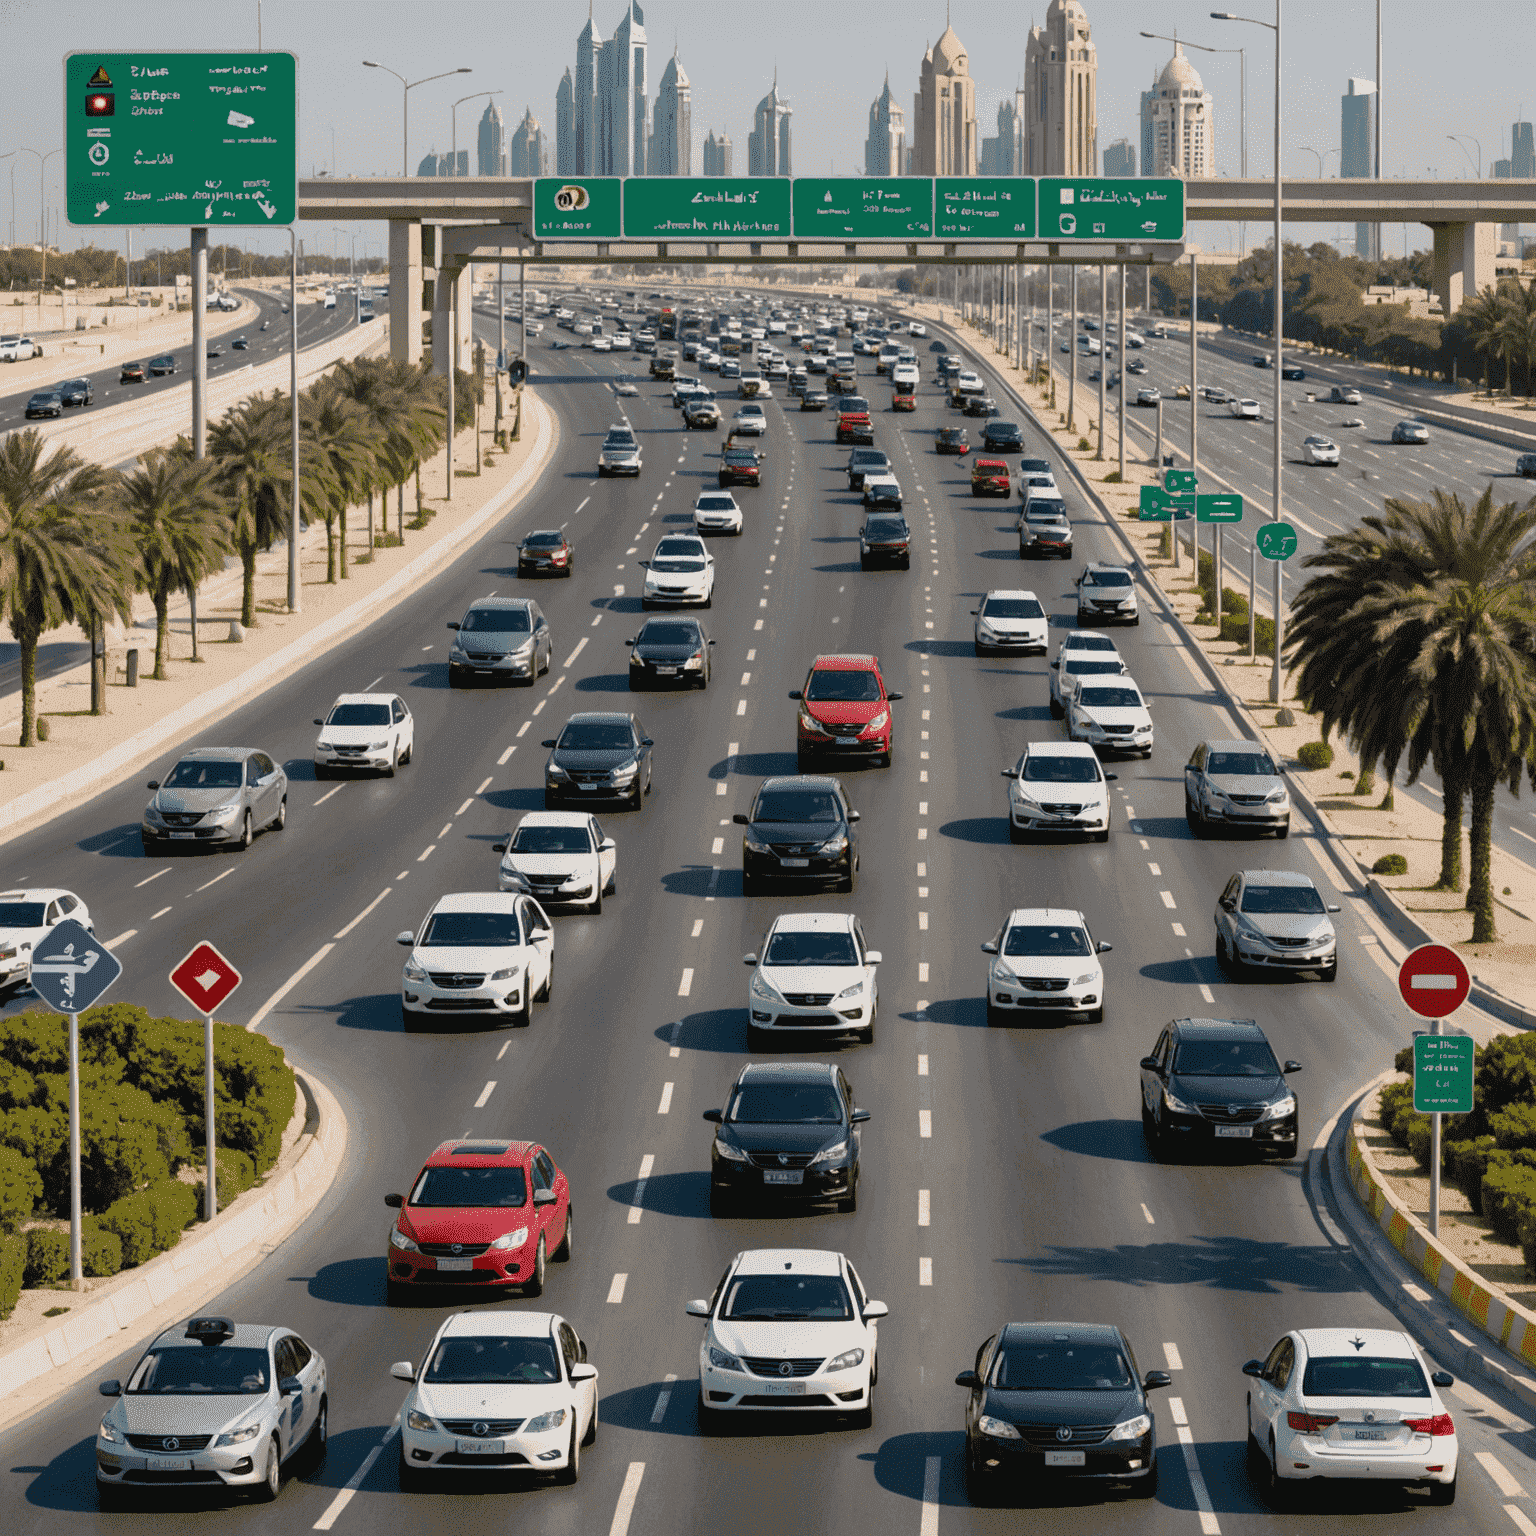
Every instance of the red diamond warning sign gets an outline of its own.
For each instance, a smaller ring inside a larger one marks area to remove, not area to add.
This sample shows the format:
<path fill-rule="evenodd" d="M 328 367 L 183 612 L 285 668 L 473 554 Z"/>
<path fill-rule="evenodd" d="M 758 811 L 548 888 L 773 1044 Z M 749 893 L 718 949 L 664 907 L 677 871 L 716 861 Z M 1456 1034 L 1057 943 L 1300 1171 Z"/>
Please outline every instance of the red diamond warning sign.
<path fill-rule="evenodd" d="M 170 972 L 169 980 L 192 1005 L 199 1014 L 210 1014 L 216 1011 L 240 985 L 242 978 L 237 969 L 210 943 L 202 941 Z"/>

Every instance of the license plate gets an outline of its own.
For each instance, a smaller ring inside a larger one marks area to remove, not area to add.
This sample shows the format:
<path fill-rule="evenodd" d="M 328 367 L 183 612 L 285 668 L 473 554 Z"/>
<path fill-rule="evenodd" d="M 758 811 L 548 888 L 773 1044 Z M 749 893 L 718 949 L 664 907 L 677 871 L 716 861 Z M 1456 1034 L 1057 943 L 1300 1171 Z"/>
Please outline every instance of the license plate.
<path fill-rule="evenodd" d="M 1353 1439 L 1357 1441 L 1384 1441 L 1387 1437 L 1387 1431 L 1383 1429 L 1358 1429 L 1353 1432 Z"/>
<path fill-rule="evenodd" d="M 797 868 L 804 868 L 809 866 L 809 858 L 783 858 L 780 860 L 782 867 Z"/>
<path fill-rule="evenodd" d="M 500 1455 L 503 1450 L 503 1442 L 499 1440 L 473 1440 L 457 1439 L 456 1444 L 457 1453 L 464 1455 Z"/>
<path fill-rule="evenodd" d="M 1085 1467 L 1085 1451 L 1070 1451 L 1047 1450 L 1045 1454 L 1045 1466 L 1050 1467 Z"/>
<path fill-rule="evenodd" d="M 169 836 L 173 839 L 191 839 L 195 837 L 194 833 L 190 831 L 170 831 Z"/>
<path fill-rule="evenodd" d="M 588 792 L 596 791 L 600 786 L 594 783 L 584 783 L 579 783 L 578 788 L 583 791 Z"/>
<path fill-rule="evenodd" d="M 1215 1131 L 1216 1138 L 1251 1139 L 1253 1135 L 1253 1128 L 1249 1126 L 1216 1126 Z"/>
<path fill-rule="evenodd" d="M 858 739 L 856 736 L 840 736 L 836 738 L 838 746 L 853 746 L 857 745 Z"/>
<path fill-rule="evenodd" d="M 450 1257 L 441 1257 L 436 1260 L 438 1271 L 457 1272 L 470 1272 L 473 1268 L 473 1259 L 465 1257 L 456 1258 Z"/>
<path fill-rule="evenodd" d="M 163 1457 L 151 1456 L 146 1458 L 146 1469 L 152 1471 L 167 1472 L 188 1471 L 192 1470 L 192 1462 L 190 1458 Z"/>
<path fill-rule="evenodd" d="M 658 675 L 675 675 L 679 669 L 674 666 L 662 666 L 658 665 L 655 669 Z"/>
<path fill-rule="evenodd" d="M 764 1383 L 764 1391 L 771 1394 L 790 1396 L 804 1396 L 806 1392 L 806 1384 L 801 1381 L 772 1381 Z"/>
<path fill-rule="evenodd" d="M 804 1174 L 803 1170 L 795 1169 L 793 1170 L 764 1170 L 764 1184 L 791 1185 L 802 1185 Z"/>

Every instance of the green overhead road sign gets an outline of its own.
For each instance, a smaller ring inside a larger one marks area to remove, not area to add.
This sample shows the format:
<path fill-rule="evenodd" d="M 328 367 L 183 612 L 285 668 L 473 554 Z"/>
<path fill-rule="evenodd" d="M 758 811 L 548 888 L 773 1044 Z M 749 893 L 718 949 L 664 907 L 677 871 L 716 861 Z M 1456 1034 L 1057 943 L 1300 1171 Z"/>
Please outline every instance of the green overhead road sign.
<path fill-rule="evenodd" d="M 68 53 L 64 62 L 66 216 L 72 224 L 175 226 L 290 225 L 297 217 L 297 68 L 295 55 L 279 52 L 155 52 Z"/>
<path fill-rule="evenodd" d="M 1191 470 L 1167 469 L 1164 474 L 1164 489 L 1171 494 L 1179 494 L 1196 491 L 1198 482 L 1196 473 Z"/>
<path fill-rule="evenodd" d="M 1038 238 L 1128 242 L 1182 241 L 1185 230 L 1184 182 L 1171 178 L 1089 178 L 1041 178 L 1039 185 Z"/>
<path fill-rule="evenodd" d="M 1010 240 L 1033 239 L 1036 231 L 1036 182 L 1030 177 L 940 177 L 935 179 L 934 236 L 943 239 Z"/>
<path fill-rule="evenodd" d="M 1243 499 L 1240 494 L 1232 493 L 1201 494 L 1197 498 L 1197 521 L 1207 523 L 1241 523 L 1243 514 Z"/>
<path fill-rule="evenodd" d="M 1262 525 L 1258 528 L 1255 541 L 1258 552 L 1262 557 L 1274 561 L 1286 561 L 1295 551 L 1298 544 L 1298 536 L 1295 528 L 1283 521 L 1273 521 Z"/>
<path fill-rule="evenodd" d="M 1197 511 L 1197 498 L 1192 495 L 1173 495 L 1154 485 L 1143 485 L 1139 493 L 1139 520 L 1160 521 L 1186 520 Z"/>
<path fill-rule="evenodd" d="M 1414 1037 L 1413 1105 L 1416 1112 L 1466 1114 L 1473 1110 L 1475 1042 L 1470 1036 L 1424 1034 Z"/>
<path fill-rule="evenodd" d="M 623 196 L 623 230 L 626 238 L 649 240 L 787 240 L 791 233 L 791 181 L 786 178 L 654 178 L 627 178 Z"/>
<path fill-rule="evenodd" d="M 621 206 L 621 177 L 539 177 L 534 180 L 533 217 L 533 237 L 537 240 L 607 241 L 622 239 Z"/>
<path fill-rule="evenodd" d="M 934 237 L 934 179 L 921 177 L 876 178 L 866 177 L 834 177 L 830 178 L 796 178 L 792 181 L 793 231 L 796 240 L 920 240 Z"/>

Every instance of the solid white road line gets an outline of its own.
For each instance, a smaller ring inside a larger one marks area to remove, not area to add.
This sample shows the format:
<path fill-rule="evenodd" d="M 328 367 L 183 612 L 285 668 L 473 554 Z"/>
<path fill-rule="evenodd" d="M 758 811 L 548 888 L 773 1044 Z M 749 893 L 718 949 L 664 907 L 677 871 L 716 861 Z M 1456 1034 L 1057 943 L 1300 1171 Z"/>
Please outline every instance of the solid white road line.
<path fill-rule="evenodd" d="M 682 973 L 678 991 L 678 997 L 689 997 L 691 990 L 691 986 L 694 973 L 693 968 L 685 968 Z"/>
<path fill-rule="evenodd" d="M 104 941 L 104 945 L 109 951 L 137 935 L 138 929 L 129 929 L 111 939 Z"/>
<path fill-rule="evenodd" d="M 152 882 L 171 870 L 172 866 L 167 866 L 143 880 L 137 882 L 134 888 L 137 889 Z"/>
<path fill-rule="evenodd" d="M 674 1087 L 673 1081 L 669 1081 L 664 1084 L 657 1112 L 660 1115 L 668 1114 L 670 1110 Z"/>
<path fill-rule="evenodd" d="M 628 1213 L 628 1224 L 638 1224 L 641 1219 L 645 1189 L 654 1165 L 654 1155 L 647 1153 L 642 1159 L 636 1183 L 631 1207 Z"/>
<path fill-rule="evenodd" d="M 307 974 L 327 956 L 334 947 L 334 943 L 326 943 L 267 999 L 247 1023 L 247 1030 L 254 1031 L 265 1018 Z"/>
<path fill-rule="evenodd" d="M 386 887 L 377 897 L 352 920 L 332 937 L 336 940 L 340 940 L 346 937 L 364 921 L 382 902 L 392 892 L 392 887 Z"/>
<path fill-rule="evenodd" d="M 609 1536 L 627 1536 L 646 1463 L 637 1461 L 629 1463 L 624 1483 L 621 1489 L 609 1531 Z"/>
<path fill-rule="evenodd" d="M 1496 1485 L 1501 1495 L 1505 1497 L 1522 1497 L 1524 1492 L 1523 1487 L 1491 1452 L 1482 1451 L 1476 1453 L 1476 1459 Z"/>
<path fill-rule="evenodd" d="M 1215 1514 L 1206 1483 L 1197 1458 L 1192 1431 L 1187 1426 L 1178 1426 L 1177 1433 L 1183 1454 L 1192 1491 L 1199 1513 L 1202 1536 L 1220 1536 L 1220 1526 Z"/>
<path fill-rule="evenodd" d="M 607 1297 L 607 1304 L 621 1304 L 624 1298 L 628 1275 L 626 1271 L 614 1274 Z"/>
<path fill-rule="evenodd" d="M 379 1457 L 399 1428 L 397 1422 L 390 1429 L 381 1442 L 373 1447 L 353 1475 L 335 1497 L 311 1529 L 323 1531 L 329 1531 L 351 1501 Z"/>
<path fill-rule="evenodd" d="M 939 1518 L 939 1502 L 942 1461 L 940 1457 L 926 1457 L 925 1462 L 919 1536 L 938 1536 Z"/>
<path fill-rule="evenodd" d="M 660 1392 L 651 1416 L 650 1423 L 655 1424 L 661 1423 L 665 1416 L 672 1393 L 671 1385 L 666 1385 Z M 664 1379 L 669 1384 L 676 1381 L 678 1377 L 673 1373 L 668 1373 Z"/>

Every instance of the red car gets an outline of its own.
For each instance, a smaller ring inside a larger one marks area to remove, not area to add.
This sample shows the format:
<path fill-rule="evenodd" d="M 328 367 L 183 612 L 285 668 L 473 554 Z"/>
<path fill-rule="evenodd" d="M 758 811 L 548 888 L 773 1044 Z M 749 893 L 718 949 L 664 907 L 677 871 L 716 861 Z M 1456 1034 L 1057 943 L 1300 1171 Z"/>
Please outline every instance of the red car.
<path fill-rule="evenodd" d="M 388 1238 L 386 1298 L 390 1305 L 402 1304 L 413 1289 L 429 1286 L 520 1286 L 529 1298 L 542 1295 L 547 1260 L 566 1261 L 571 1255 L 572 1217 L 567 1179 L 544 1148 L 533 1142 L 481 1139 L 445 1141 L 431 1154 L 408 1195 L 386 1194 L 385 1204 L 400 1211 Z"/>
<path fill-rule="evenodd" d="M 143 361 L 131 361 L 123 364 L 120 373 L 120 384 L 147 382 L 148 372 Z"/>
<path fill-rule="evenodd" d="M 893 411 L 916 411 L 916 396 L 911 393 L 897 393 L 893 395 L 892 404 Z"/>
<path fill-rule="evenodd" d="M 844 395 L 839 403 L 836 436 L 836 443 L 872 444 L 874 440 L 868 400 L 858 395 Z"/>
<path fill-rule="evenodd" d="M 979 458 L 973 461 L 971 483 L 971 492 L 974 497 L 989 495 L 1007 497 L 1011 494 L 1010 470 L 1007 461 L 994 458 Z"/>
<path fill-rule="evenodd" d="M 893 730 L 890 705 L 903 696 L 898 692 L 887 692 L 877 657 L 871 654 L 821 655 L 813 662 L 803 689 L 791 692 L 789 697 L 800 702 L 797 729 L 797 755 L 800 772 L 805 773 L 819 757 L 865 758 L 885 767 L 892 762 Z"/>

